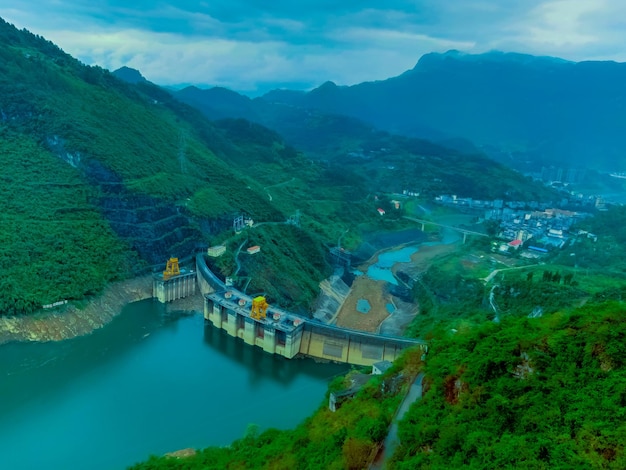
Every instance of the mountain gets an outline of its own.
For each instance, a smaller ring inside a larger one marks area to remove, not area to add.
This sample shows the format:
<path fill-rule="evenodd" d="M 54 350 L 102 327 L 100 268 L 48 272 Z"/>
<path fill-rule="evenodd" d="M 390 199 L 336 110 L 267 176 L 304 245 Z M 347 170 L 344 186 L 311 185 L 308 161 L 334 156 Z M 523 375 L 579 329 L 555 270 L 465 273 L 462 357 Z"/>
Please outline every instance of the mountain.
<path fill-rule="evenodd" d="M 121 80 L 130 83 L 136 84 L 142 82 L 148 82 L 138 70 L 124 66 L 112 72 L 112 74 Z"/>
<path fill-rule="evenodd" d="M 267 265 L 241 267 L 252 289 L 262 290 L 264 283 L 271 283 L 278 299 L 303 309 L 317 290 L 317 283 L 328 274 L 322 241 L 337 236 L 334 231 L 363 218 L 365 203 L 358 200 L 344 220 L 328 225 L 328 216 L 356 193 L 367 194 L 355 179 L 352 187 L 338 187 L 326 170 L 285 144 L 276 133 L 246 121 L 211 123 L 197 111 L 172 98 L 171 94 L 143 79 L 127 84 L 102 68 L 85 66 L 43 38 L 0 21 L 0 159 L 3 169 L 0 209 L 4 215 L 0 257 L 6 269 L 0 284 L 0 314 L 32 312 L 57 300 L 79 300 L 99 292 L 107 282 L 162 267 L 168 256 L 191 256 L 197 245 L 220 241 L 240 245 L 245 238 L 228 240 L 234 216 L 244 214 L 258 222 L 283 223 L 300 208 L 304 213 L 301 232 L 285 228 L 283 238 L 271 237 L 270 227 L 258 227 L 254 235 L 267 241 L 263 249 Z M 303 275 L 295 275 L 286 268 L 274 269 L 270 261 L 285 250 Z M 221 263 L 226 275 L 236 269 L 232 254 Z M 316 198 L 337 201 L 322 206 L 308 201 Z M 269 190 L 269 186 L 287 181 L 291 186 Z M 138 78 L 138 74 L 126 71 L 122 75 Z"/>
<path fill-rule="evenodd" d="M 444 54 L 425 54 L 415 67 L 399 76 L 380 81 L 363 83 L 352 86 L 337 86 L 329 82 L 307 93 L 280 91 L 268 93 L 263 98 L 271 102 L 355 117 L 386 131 L 421 138 L 461 137 L 498 152 L 515 153 L 532 158 L 536 165 L 548 163 L 601 169 L 622 170 L 626 167 L 626 90 L 626 64 L 611 62 L 571 62 L 555 58 L 496 52 L 474 55 L 451 51 Z"/>
<path fill-rule="evenodd" d="M 222 87 L 215 87 L 207 90 L 203 90 L 194 86 L 190 86 L 174 93 L 177 99 L 185 103 L 190 104 L 202 109 L 203 113 L 210 119 L 241 118 L 253 121 L 259 122 L 260 118 L 256 110 L 255 102 L 249 98 L 233 91 Z"/>
<path fill-rule="evenodd" d="M 546 200 L 555 197 L 553 193 L 488 158 L 470 143 L 461 139 L 447 139 L 448 147 L 428 140 L 393 135 L 377 129 L 371 125 L 353 117 L 304 108 L 294 104 L 273 103 L 261 98 L 252 99 L 222 88 L 202 89 L 190 87 L 173 94 L 175 98 L 195 107 L 212 120 L 224 117 L 250 119 L 276 131 L 290 144 L 295 146 L 340 171 L 358 175 L 367 183 L 371 191 L 398 192 L 408 189 L 427 195 L 433 195 L 450 192 L 480 199 L 511 198 L 522 200 Z M 324 86 L 334 88 L 334 84 L 329 82 Z"/>
<path fill-rule="evenodd" d="M 277 304 L 307 312 L 321 280 L 331 272 L 325 254 L 342 232 L 351 229 L 344 242 L 356 246 L 366 230 L 397 227 L 401 212 L 381 220 L 375 208 L 391 204 L 376 200 L 374 195 L 415 188 L 428 197 L 445 192 L 480 198 L 543 198 L 552 196 L 539 186 L 479 155 L 467 155 L 429 142 L 393 137 L 376 131 L 353 118 L 334 117 L 286 106 L 268 106 L 275 120 L 291 125 L 293 134 L 319 152 L 316 160 L 290 146 L 278 133 L 245 119 L 208 120 L 199 112 L 131 70 L 118 71 L 126 81 L 101 68 L 86 66 L 43 38 L 0 20 L 0 163 L 4 168 L 0 196 L 0 208 L 6 216 L 0 258 L 7 268 L 0 284 L 0 313 L 29 313 L 58 300 L 78 300 L 98 293 L 109 281 L 160 269 L 167 258 L 190 256 L 199 245 L 227 244 L 229 253 L 215 262 L 223 276 L 237 275 L 236 284 L 256 292 L 268 292 Z M 249 100 L 219 89 L 210 93 L 221 117 L 229 114 L 223 110 L 244 108 L 252 120 L 262 107 L 248 106 Z M 234 253 L 248 242 L 263 243 L 262 255 L 238 262 Z M 242 214 L 258 223 L 255 230 L 237 235 L 232 234 L 233 219 Z M 301 219 L 300 228 L 286 222 Z M 304 115 L 306 127 L 298 122 Z"/>

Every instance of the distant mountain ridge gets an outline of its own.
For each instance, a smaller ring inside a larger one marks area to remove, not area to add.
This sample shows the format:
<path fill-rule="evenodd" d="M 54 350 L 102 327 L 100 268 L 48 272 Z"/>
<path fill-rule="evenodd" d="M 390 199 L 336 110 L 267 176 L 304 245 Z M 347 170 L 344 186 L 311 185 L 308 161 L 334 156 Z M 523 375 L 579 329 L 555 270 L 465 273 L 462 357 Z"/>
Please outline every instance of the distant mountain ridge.
<path fill-rule="evenodd" d="M 262 98 L 271 102 L 355 117 L 386 131 L 415 137 L 439 139 L 443 136 L 466 138 L 481 146 L 493 146 L 503 151 L 520 152 L 535 157 L 537 161 L 611 169 L 626 169 L 626 64 L 613 62 L 570 62 L 562 59 L 514 53 L 492 52 L 476 55 L 450 51 L 443 54 L 433 53 L 424 55 L 412 69 L 396 77 L 349 86 L 336 86 L 330 81 L 307 93 L 278 90 L 266 94 Z"/>
<path fill-rule="evenodd" d="M 362 230 L 381 222 L 376 207 L 391 207 L 389 201 L 375 200 L 372 194 L 396 192 L 410 186 L 430 195 L 453 192 L 481 198 L 546 196 L 545 189 L 479 155 L 468 155 L 427 142 L 389 136 L 352 117 L 334 116 L 290 106 L 249 99 L 220 88 L 209 92 L 218 119 L 240 111 L 252 120 L 260 112 L 266 121 L 279 123 L 294 139 L 315 149 L 322 157 L 315 159 L 289 145 L 276 132 L 245 119 L 207 120 L 199 111 L 174 98 L 172 93 L 149 82 L 138 71 L 123 67 L 114 74 L 99 67 L 86 66 L 47 40 L 0 20 L 0 162 L 6 178 L 0 188 L 0 210 L 4 215 L 5 236 L 0 252 L 6 271 L 0 286 L 0 313 L 30 313 L 56 300 L 78 300 L 98 293 L 109 281 L 153 269 L 159 270 L 169 256 L 185 257 L 207 243 L 223 243 L 233 253 L 242 242 L 231 238 L 234 217 L 244 214 L 256 222 L 271 222 L 248 233 L 250 243 L 263 245 L 263 256 L 243 259 L 240 270 L 232 254 L 216 261 L 224 277 L 237 271 L 253 292 L 264 292 L 284 306 L 307 312 L 323 278 L 330 274 L 325 244 L 352 228 L 343 242 L 357 244 Z M 302 213 L 300 227 L 287 222 Z"/>

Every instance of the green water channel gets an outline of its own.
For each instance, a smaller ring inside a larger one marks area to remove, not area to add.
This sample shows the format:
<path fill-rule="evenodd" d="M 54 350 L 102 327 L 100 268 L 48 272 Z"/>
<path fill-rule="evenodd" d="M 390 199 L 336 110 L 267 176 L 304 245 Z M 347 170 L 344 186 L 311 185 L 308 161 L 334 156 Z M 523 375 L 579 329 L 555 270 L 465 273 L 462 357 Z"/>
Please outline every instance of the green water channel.
<path fill-rule="evenodd" d="M 152 300 L 129 305 L 111 324 L 87 336 L 55 343 L 14 343 L 0 346 L 0 469 L 120 469 L 154 454 L 158 455 L 183 448 L 226 445 L 244 434 L 248 425 L 254 423 L 262 429 L 270 427 L 284 428 L 293 427 L 322 404 L 328 382 L 334 376 L 347 370 L 347 366 L 316 363 L 309 359 L 289 360 L 267 354 L 205 324 L 200 314 L 167 314 L 163 306 Z"/>

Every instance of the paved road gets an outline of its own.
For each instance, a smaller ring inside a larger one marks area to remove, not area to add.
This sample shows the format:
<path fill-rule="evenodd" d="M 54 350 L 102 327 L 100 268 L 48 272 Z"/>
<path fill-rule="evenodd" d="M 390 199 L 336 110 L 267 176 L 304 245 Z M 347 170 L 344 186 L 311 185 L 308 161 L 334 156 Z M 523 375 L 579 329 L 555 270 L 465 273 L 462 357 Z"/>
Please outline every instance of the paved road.
<path fill-rule="evenodd" d="M 387 461 L 393 454 L 399 443 L 398 434 L 398 424 L 413 403 L 422 397 L 422 385 L 424 374 L 420 373 L 416 378 L 393 418 L 390 429 L 381 449 L 374 462 L 370 467 L 370 470 L 381 470 L 386 468 Z"/>
<path fill-rule="evenodd" d="M 233 277 L 237 276 L 237 275 L 241 268 L 241 265 L 239 259 L 239 255 L 242 249 L 248 241 L 248 240 L 247 236 L 246 238 L 238 247 L 235 253 L 236 270 L 233 274 Z"/>
<path fill-rule="evenodd" d="M 493 270 L 488 276 L 482 279 L 485 283 L 486 284 L 488 284 L 495 276 L 501 272 L 512 270 L 516 270 L 535 267 L 534 266 L 536 265 L 522 265 L 524 266 L 519 266 L 503 268 Z"/>

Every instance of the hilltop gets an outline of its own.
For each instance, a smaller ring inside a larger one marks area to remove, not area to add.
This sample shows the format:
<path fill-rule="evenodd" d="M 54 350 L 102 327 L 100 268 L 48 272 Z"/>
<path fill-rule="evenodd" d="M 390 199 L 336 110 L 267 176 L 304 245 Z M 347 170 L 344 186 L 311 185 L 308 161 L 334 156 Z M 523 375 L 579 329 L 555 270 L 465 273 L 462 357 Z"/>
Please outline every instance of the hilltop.
<path fill-rule="evenodd" d="M 367 183 L 370 191 L 399 192 L 408 189 L 430 197 L 448 191 L 481 199 L 508 197 L 524 200 L 549 200 L 557 197 L 554 193 L 489 158 L 469 142 L 461 139 L 449 139 L 443 144 L 424 139 L 397 135 L 379 129 L 361 119 L 304 106 L 302 102 L 283 103 L 262 98 L 251 99 L 223 88 L 200 89 L 196 87 L 189 87 L 173 93 L 174 97 L 198 109 L 207 117 L 218 123 L 223 119 L 248 119 L 274 130 L 290 144 L 305 151 L 312 158 L 358 176 Z M 329 83 L 323 87 L 335 87 Z"/>

